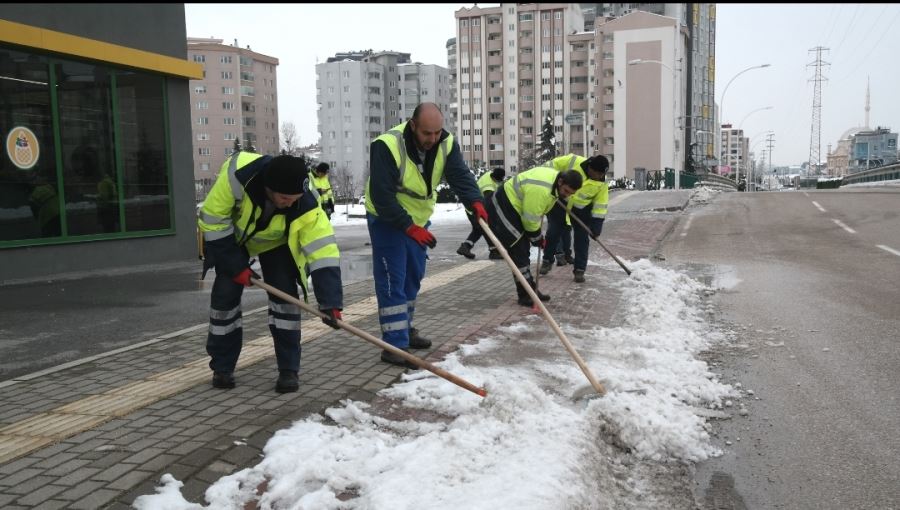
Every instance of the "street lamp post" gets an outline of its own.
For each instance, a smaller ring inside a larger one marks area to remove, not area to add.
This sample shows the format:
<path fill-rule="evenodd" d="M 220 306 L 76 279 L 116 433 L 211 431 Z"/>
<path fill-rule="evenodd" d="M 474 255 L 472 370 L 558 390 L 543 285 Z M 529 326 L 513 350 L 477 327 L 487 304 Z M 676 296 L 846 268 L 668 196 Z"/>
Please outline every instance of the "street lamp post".
<path fill-rule="evenodd" d="M 722 96 L 719 102 L 720 116 L 723 123 L 726 123 L 726 118 L 724 115 L 724 99 L 728 89 L 731 84 L 737 77 L 746 72 L 755 69 L 770 67 L 772 65 L 767 63 L 768 64 L 763 64 L 749 67 L 739 72 L 733 77 L 729 81 L 724 88 Z"/>
<path fill-rule="evenodd" d="M 628 65 L 635 65 L 647 63 L 657 64 L 668 69 L 672 73 L 673 91 L 673 96 L 672 100 L 673 108 L 673 116 L 672 120 L 673 124 L 672 139 L 673 137 L 673 154 L 672 167 L 674 174 L 674 190 L 680 190 L 680 173 L 676 165 L 677 159 L 677 151 L 675 147 L 675 133 L 676 129 L 675 122 L 677 118 L 677 80 L 676 69 L 659 60 L 649 59 L 639 59 L 634 59 L 627 61 Z"/>
<path fill-rule="evenodd" d="M 745 115 L 738 125 L 738 131 L 743 133 L 742 126 L 745 120 L 751 115 L 760 111 L 769 110 L 775 108 L 772 106 L 766 106 L 754 110 Z M 740 166 L 742 166 L 737 164 L 735 174 L 735 183 L 737 186 L 739 182 L 740 172 Z M 748 164 L 747 163 L 747 156 L 745 153 L 743 160 L 744 165 Z M 747 173 L 745 169 L 745 176 Z"/>

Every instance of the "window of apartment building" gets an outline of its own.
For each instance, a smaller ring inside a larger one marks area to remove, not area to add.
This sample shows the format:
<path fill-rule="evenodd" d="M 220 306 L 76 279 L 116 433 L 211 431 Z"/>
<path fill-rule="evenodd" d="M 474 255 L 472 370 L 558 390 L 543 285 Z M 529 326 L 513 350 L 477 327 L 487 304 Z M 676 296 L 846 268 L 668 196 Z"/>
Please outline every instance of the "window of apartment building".
<path fill-rule="evenodd" d="M 515 24 L 509 24 L 508 27 L 508 31 L 513 32 L 515 32 Z M 510 41 L 511 43 L 514 41 Z M 515 44 L 511 44 L 511 46 L 513 45 Z"/>
<path fill-rule="evenodd" d="M 255 91 L 254 87 L 250 86 L 241 86 L 240 88 L 240 92 L 241 96 L 246 96 L 251 97 L 255 96 Z"/>
<path fill-rule="evenodd" d="M 515 111 L 516 109 L 516 103 L 514 102 L 510 102 L 509 105 L 509 110 L 511 111 Z"/>
<path fill-rule="evenodd" d="M 350 73 L 349 70 L 346 70 L 342 71 L 342 77 L 344 78 L 348 78 L 350 77 Z"/>
<path fill-rule="evenodd" d="M 236 106 L 234 102 L 223 102 L 222 105 L 222 109 L 225 110 L 235 110 Z"/>
<path fill-rule="evenodd" d="M 562 50 L 562 44 L 560 43 L 556 43 L 558 44 L 554 44 L 554 51 L 557 52 L 561 52 Z"/>
<path fill-rule="evenodd" d="M 563 62 L 561 61 L 558 61 L 554 62 L 554 67 L 558 69 L 564 68 L 563 67 Z"/>
<path fill-rule="evenodd" d="M 602 54 L 602 58 L 605 60 L 611 60 L 615 57 L 614 56 L 613 52 L 603 52 Z"/>
<path fill-rule="evenodd" d="M 344 115 L 343 118 L 343 122 L 346 124 L 348 124 L 352 122 L 352 119 L 350 115 Z"/>
<path fill-rule="evenodd" d="M 480 18 L 473 18 L 472 21 L 472 25 L 473 27 L 478 26 L 480 26 Z"/>
<path fill-rule="evenodd" d="M 585 100 L 585 94 L 583 93 L 572 93 L 571 95 L 571 99 L 576 101 Z"/>
<path fill-rule="evenodd" d="M 208 125 L 209 123 L 209 118 L 207 117 L 198 117 L 197 122 L 198 125 Z"/>
<path fill-rule="evenodd" d="M 544 69 L 550 69 L 551 67 L 551 63 L 547 61 L 545 61 L 541 63 L 541 68 Z"/>
<path fill-rule="evenodd" d="M 197 133 L 197 140 L 200 141 L 204 141 L 209 140 L 209 134 L 207 133 Z"/>
<path fill-rule="evenodd" d="M 550 35 L 550 29 L 549 27 L 545 27 L 542 31 L 542 36 L 545 37 L 549 37 Z"/>
<path fill-rule="evenodd" d="M 240 66 L 244 66 L 251 67 L 253 63 L 253 59 L 249 57 L 245 56 L 240 56 L 239 58 L 239 62 Z"/>
<path fill-rule="evenodd" d="M 226 141 L 232 141 L 236 139 L 236 137 L 235 133 L 227 132 L 223 134 L 225 135 L 224 136 L 223 139 Z"/>
<path fill-rule="evenodd" d="M 533 21 L 533 15 L 530 11 L 525 13 L 520 13 L 519 16 L 519 22 L 529 22 Z"/>
<path fill-rule="evenodd" d="M 472 36 L 472 42 L 475 43 L 476 43 L 480 42 L 480 34 L 478 33 L 474 33 Z M 476 56 L 480 56 L 480 51 L 478 50 L 476 50 Z"/>
<path fill-rule="evenodd" d="M 343 104 L 344 108 L 350 108 L 351 106 L 351 101 L 344 101 Z"/>
<path fill-rule="evenodd" d="M 227 117 L 223 118 L 223 124 L 226 125 L 236 125 L 236 123 L 235 118 L 231 117 Z"/>
<path fill-rule="evenodd" d="M 233 56 L 221 56 L 220 59 L 220 63 L 225 64 L 230 64 L 233 62 L 232 57 Z"/>
<path fill-rule="evenodd" d="M 205 162 L 200 164 L 200 170 L 203 171 L 209 171 L 210 165 L 208 162 Z"/>
<path fill-rule="evenodd" d="M 542 52 L 546 53 L 550 52 L 550 45 L 548 44 L 543 44 L 542 47 Z"/>
<path fill-rule="evenodd" d="M 522 133 L 526 135 L 530 135 L 533 134 L 534 130 L 533 127 L 529 126 L 524 126 L 522 129 Z"/>
<path fill-rule="evenodd" d="M 345 93 L 349 93 L 350 91 L 350 86 L 348 85 L 344 85 L 343 88 L 343 92 Z"/>
<path fill-rule="evenodd" d="M 197 107 L 199 110 L 203 110 L 208 109 L 208 101 L 200 101 L 197 103 Z"/>
<path fill-rule="evenodd" d="M 609 43 L 614 42 L 614 34 L 612 33 L 604 33 L 603 36 L 603 42 L 605 43 Z M 593 48 L 593 42 L 592 44 L 592 50 Z"/>
<path fill-rule="evenodd" d="M 474 131 L 474 135 L 477 136 L 478 136 L 482 135 L 482 129 L 480 128 L 475 128 Z"/>
<path fill-rule="evenodd" d="M 511 118 L 510 120 L 509 118 L 509 125 L 511 126 L 515 126 L 516 124 L 516 120 L 515 118 Z"/>
<path fill-rule="evenodd" d="M 549 94 L 542 94 L 541 96 L 541 100 L 544 101 L 548 101 L 551 99 L 551 95 Z"/>
<path fill-rule="evenodd" d="M 463 28 L 467 28 L 468 26 L 469 20 L 467 19 L 461 19 L 460 22 L 460 27 Z"/>
<path fill-rule="evenodd" d="M 205 63 L 205 55 L 198 54 L 194 54 L 196 55 L 193 55 L 193 61 L 196 62 L 201 63 Z"/>
<path fill-rule="evenodd" d="M 556 11 L 555 14 L 555 19 L 557 20 L 561 20 L 561 11 Z"/>
<path fill-rule="evenodd" d="M 205 147 L 200 147 L 202 148 L 198 148 L 198 151 L 199 155 L 204 156 L 209 156 L 210 154 L 210 149 Z"/>
<path fill-rule="evenodd" d="M 346 139 L 350 139 L 352 136 L 352 132 L 348 130 L 345 130 L 344 133 L 344 138 Z"/>
<path fill-rule="evenodd" d="M 530 119 L 533 118 L 533 111 L 529 110 L 524 110 L 526 111 L 522 111 L 521 114 L 522 118 Z"/>
<path fill-rule="evenodd" d="M 554 84 L 558 85 L 562 85 L 563 83 L 563 78 L 561 77 L 556 77 L 554 80 Z"/>
<path fill-rule="evenodd" d="M 462 35 L 461 38 L 461 43 L 464 44 L 468 43 L 468 35 Z"/>
<path fill-rule="evenodd" d="M 604 104 L 604 111 L 614 111 L 614 105 L 611 103 L 608 103 Z"/>
<path fill-rule="evenodd" d="M 483 149 L 483 145 L 479 144 L 475 144 L 474 147 L 474 151 L 477 152 L 481 152 Z"/>
<path fill-rule="evenodd" d="M 562 109 L 554 109 L 554 115 L 557 116 L 562 116 L 563 112 L 562 113 Z"/>
<path fill-rule="evenodd" d="M 605 120 L 604 123 L 604 128 L 613 128 L 614 126 L 614 121 L 612 120 Z"/>
<path fill-rule="evenodd" d="M 222 87 L 222 94 L 227 95 L 232 95 L 235 93 L 235 89 L 232 87 Z"/>
<path fill-rule="evenodd" d="M 197 85 L 199 86 L 195 86 L 195 88 L 194 92 L 197 94 L 204 94 L 208 91 L 205 85 Z"/>
<path fill-rule="evenodd" d="M 493 135 L 501 135 L 504 133 L 503 132 L 502 128 L 491 128 L 490 130 L 490 134 Z"/>
<path fill-rule="evenodd" d="M 605 137 L 604 140 L 604 144 L 607 145 L 614 145 L 614 137 Z"/>
<path fill-rule="evenodd" d="M 233 79 L 233 72 L 231 71 L 222 71 L 221 74 L 221 79 Z"/>
<path fill-rule="evenodd" d="M 335 107 L 335 102 L 333 101 L 329 101 L 326 103 L 327 107 L 327 108 L 332 109 Z"/>
<path fill-rule="evenodd" d="M 471 130 L 469 129 L 463 129 L 462 131 L 462 135 L 465 136 L 471 136 Z"/>

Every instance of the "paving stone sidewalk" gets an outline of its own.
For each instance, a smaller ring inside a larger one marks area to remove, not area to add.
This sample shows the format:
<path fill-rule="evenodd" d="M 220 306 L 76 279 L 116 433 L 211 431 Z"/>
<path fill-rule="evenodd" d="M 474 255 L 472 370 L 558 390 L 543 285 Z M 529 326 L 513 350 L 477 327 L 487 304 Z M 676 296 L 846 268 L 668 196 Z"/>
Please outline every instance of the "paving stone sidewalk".
<path fill-rule="evenodd" d="M 203 502 L 206 488 L 223 476 L 259 463 L 263 447 L 277 430 L 336 405 L 345 398 L 374 403 L 378 391 L 395 383 L 405 370 L 379 361 L 380 349 L 343 331 L 333 331 L 315 320 L 304 322 L 299 393 L 280 395 L 273 390 L 277 374 L 265 310 L 244 311 L 245 348 L 236 374 L 237 388 L 227 391 L 211 389 L 205 349 L 206 328 L 190 328 L 165 339 L 4 387 L 0 399 L 0 508 L 82 509 L 129 508 L 137 496 L 153 493 L 161 475 L 168 473 L 185 483 L 181 493 L 190 501 Z M 416 326 L 435 342 L 430 351 L 412 351 L 434 363 L 466 342 L 474 342 L 496 328 L 533 312 L 516 304 L 511 273 L 503 261 L 438 261 L 428 266 L 426 290 L 417 299 Z M 651 256 L 673 227 L 689 195 L 684 191 L 652 196 L 644 192 L 634 198 L 647 203 L 611 212 L 601 239 L 626 263 L 636 258 Z M 378 326 L 371 279 L 345 287 L 346 321 L 377 336 Z M 541 279 L 541 290 L 560 296 L 576 294 L 569 267 L 558 267 Z M 582 321 L 608 321 L 608 314 L 589 314 L 577 306 L 566 319 Z M 591 261 L 603 265 L 615 263 L 597 246 L 592 244 Z M 596 277 L 587 283 L 599 289 L 610 284 Z M 551 313 L 567 313 L 550 301 Z"/>

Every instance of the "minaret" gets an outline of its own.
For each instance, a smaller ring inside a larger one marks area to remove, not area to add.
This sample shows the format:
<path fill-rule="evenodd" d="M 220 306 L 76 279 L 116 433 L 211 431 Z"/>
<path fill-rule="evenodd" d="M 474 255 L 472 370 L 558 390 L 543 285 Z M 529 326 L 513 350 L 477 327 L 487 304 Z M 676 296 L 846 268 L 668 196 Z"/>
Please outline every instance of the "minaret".
<path fill-rule="evenodd" d="M 869 130 L 869 123 L 870 101 L 870 90 L 869 77 L 867 77 L 867 90 L 866 94 L 865 113 L 865 123 L 864 127 Z"/>

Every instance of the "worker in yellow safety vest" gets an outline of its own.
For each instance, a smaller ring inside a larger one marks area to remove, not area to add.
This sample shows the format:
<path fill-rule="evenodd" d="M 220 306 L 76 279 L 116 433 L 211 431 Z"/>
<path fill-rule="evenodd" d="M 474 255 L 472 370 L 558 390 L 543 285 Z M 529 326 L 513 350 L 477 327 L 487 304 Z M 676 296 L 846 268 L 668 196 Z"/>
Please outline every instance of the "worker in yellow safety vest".
<path fill-rule="evenodd" d="M 548 218 L 547 242 L 552 248 L 560 238 L 565 228 L 566 213 L 580 219 L 583 224 L 588 226 L 590 232 L 579 226 L 574 229 L 574 258 L 573 271 L 574 281 L 580 283 L 585 282 L 585 273 L 587 265 L 590 237 L 596 237 L 600 235 L 608 208 L 609 196 L 608 186 L 605 180 L 610 161 L 604 156 L 597 155 L 587 158 L 573 154 L 569 154 L 552 159 L 551 165 L 558 171 L 576 171 L 582 176 L 583 184 L 567 201 L 563 201 L 565 209 L 558 205 Z M 541 275 L 547 274 L 552 267 L 553 254 L 548 250 L 544 255 L 539 271 Z"/>
<path fill-rule="evenodd" d="M 535 291 L 541 301 L 550 301 L 550 296 L 537 291 L 535 281 L 530 268 L 530 246 L 547 247 L 546 241 L 541 230 L 542 219 L 555 205 L 557 199 L 565 199 L 582 186 L 582 176 L 574 171 L 558 172 L 552 168 L 541 166 L 524 171 L 505 181 L 504 185 L 494 194 L 488 203 L 489 227 L 506 250 L 515 265 Z M 534 305 L 532 298 L 514 276 L 519 305 L 530 307 Z"/>
<path fill-rule="evenodd" d="M 199 212 L 198 225 L 203 237 L 204 276 L 214 266 L 216 275 L 210 298 L 210 319 L 206 347 L 213 373 L 212 386 L 225 389 L 235 387 L 234 372 L 242 346 L 242 323 L 241 300 L 243 289 L 252 285 L 251 278 L 259 278 L 251 268 L 251 257 L 258 257 L 266 284 L 298 298 L 298 281 L 307 299 L 307 271 L 311 278 L 319 310 L 330 317 L 323 322 L 336 329 L 340 320 L 343 300 L 339 253 L 331 223 L 319 205 L 317 192 L 309 185 L 307 164 L 304 158 L 284 155 L 274 157 L 239 151 L 232 154 L 224 163 L 216 180 Z M 300 307 L 269 293 L 268 300 L 269 329 L 272 334 L 279 373 L 275 388 L 280 393 L 297 391 L 299 387 L 298 373 L 300 366 Z"/>

